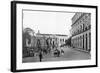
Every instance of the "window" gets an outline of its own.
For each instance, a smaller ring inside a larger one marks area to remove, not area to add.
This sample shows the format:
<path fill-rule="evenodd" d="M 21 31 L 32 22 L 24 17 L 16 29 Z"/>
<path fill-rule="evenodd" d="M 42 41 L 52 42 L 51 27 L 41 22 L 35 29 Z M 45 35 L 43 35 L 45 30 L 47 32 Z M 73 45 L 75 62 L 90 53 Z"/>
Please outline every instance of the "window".
<path fill-rule="evenodd" d="M 84 30 L 84 23 L 83 25 L 83 32 Z"/>
<path fill-rule="evenodd" d="M 91 25 L 89 25 L 89 29 L 91 29 Z"/>
<path fill-rule="evenodd" d="M 86 26 L 85 29 L 85 31 L 89 28 Z"/>
<path fill-rule="evenodd" d="M 82 32 L 82 25 L 80 25 L 80 32 Z"/>

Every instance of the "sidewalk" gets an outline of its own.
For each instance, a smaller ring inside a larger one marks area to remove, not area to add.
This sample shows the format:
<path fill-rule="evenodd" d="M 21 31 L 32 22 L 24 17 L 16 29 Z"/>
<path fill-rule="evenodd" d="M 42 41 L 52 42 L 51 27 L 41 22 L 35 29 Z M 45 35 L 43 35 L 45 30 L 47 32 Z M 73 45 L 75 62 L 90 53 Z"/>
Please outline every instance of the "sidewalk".
<path fill-rule="evenodd" d="M 77 48 L 69 47 L 76 50 L 77 50 L 81 52 L 85 52 L 86 53 L 91 54 L 91 53 L 87 51 L 82 49 L 83 48 Z"/>

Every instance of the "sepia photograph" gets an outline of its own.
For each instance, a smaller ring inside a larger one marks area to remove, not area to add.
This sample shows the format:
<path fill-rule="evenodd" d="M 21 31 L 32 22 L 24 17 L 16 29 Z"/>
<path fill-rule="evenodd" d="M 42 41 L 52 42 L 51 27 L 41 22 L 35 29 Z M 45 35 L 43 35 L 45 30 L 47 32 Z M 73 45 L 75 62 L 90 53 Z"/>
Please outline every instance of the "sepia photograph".
<path fill-rule="evenodd" d="M 63 69 L 78 68 L 93 67 L 97 67 L 97 6 L 79 5 L 66 4 L 50 3 L 34 2 L 12 1 L 11 6 L 11 31 L 11 68 L 12 72 L 23 71 L 31 71 L 46 70 Z"/>

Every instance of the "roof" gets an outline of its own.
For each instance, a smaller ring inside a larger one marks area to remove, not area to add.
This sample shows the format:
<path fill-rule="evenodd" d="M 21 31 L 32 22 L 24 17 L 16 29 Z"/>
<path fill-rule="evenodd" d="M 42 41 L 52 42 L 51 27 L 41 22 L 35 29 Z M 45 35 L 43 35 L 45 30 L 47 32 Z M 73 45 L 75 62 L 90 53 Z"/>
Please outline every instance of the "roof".
<path fill-rule="evenodd" d="M 37 34 L 40 35 L 45 35 L 49 36 L 51 35 L 54 36 L 52 35 L 59 36 L 67 36 L 69 35 L 59 34 Z"/>

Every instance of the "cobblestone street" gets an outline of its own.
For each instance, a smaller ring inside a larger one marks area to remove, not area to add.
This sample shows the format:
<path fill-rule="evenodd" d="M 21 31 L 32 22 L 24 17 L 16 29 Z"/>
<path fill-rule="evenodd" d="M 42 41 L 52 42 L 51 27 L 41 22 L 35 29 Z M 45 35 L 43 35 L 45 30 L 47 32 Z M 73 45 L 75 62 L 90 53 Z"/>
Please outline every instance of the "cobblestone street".
<path fill-rule="evenodd" d="M 92 56 L 88 53 L 77 50 L 73 48 L 67 47 L 63 47 L 64 53 L 64 55 L 60 55 L 60 57 L 55 57 L 52 53 L 52 52 L 46 55 L 43 55 L 43 57 L 42 62 L 49 61 L 62 61 L 67 60 L 65 61 L 70 60 L 84 60 L 92 58 L 90 57 Z M 23 58 L 23 62 L 25 63 L 30 62 L 39 62 L 39 57 L 37 56 L 35 57 L 31 57 Z"/>

